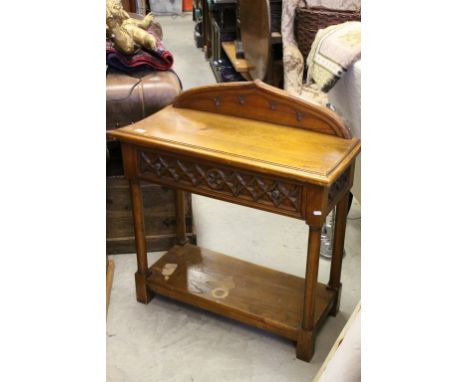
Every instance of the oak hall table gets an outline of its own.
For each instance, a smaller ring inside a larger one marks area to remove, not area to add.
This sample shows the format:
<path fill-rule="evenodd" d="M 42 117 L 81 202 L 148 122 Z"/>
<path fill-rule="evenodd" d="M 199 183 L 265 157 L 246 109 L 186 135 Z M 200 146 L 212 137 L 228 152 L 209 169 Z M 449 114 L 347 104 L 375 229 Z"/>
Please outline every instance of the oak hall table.
<path fill-rule="evenodd" d="M 137 301 L 147 304 L 155 293 L 166 296 L 286 337 L 296 342 L 296 356 L 309 362 L 313 354 L 316 331 L 329 314 L 334 315 L 338 312 L 341 288 L 341 269 L 349 191 L 353 183 L 354 160 L 360 149 L 360 140 L 350 137 L 350 132 L 336 115 L 327 109 L 310 104 L 259 81 L 206 86 L 185 91 L 171 105 L 139 122 L 108 133 L 121 141 L 125 173 L 130 182 L 138 268 L 135 275 Z M 189 192 L 303 220 L 309 227 L 308 251 L 305 279 L 253 264 L 189 244 L 185 232 L 184 192 Z M 152 266 L 148 267 L 140 179 L 176 189 L 177 244 Z M 317 283 L 321 230 L 327 215 L 336 205 L 337 209 L 330 277 L 327 285 Z"/>

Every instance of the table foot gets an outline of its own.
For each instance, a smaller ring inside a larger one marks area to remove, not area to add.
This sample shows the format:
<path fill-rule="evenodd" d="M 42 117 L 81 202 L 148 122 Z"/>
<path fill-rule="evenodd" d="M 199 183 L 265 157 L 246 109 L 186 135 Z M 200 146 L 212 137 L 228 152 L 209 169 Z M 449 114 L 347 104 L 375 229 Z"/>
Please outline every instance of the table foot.
<path fill-rule="evenodd" d="M 296 357 L 301 360 L 308 362 L 310 361 L 314 353 L 315 347 L 315 337 L 313 331 L 307 331 L 303 329 L 298 332 L 296 348 Z"/>
<path fill-rule="evenodd" d="M 148 288 L 146 282 L 146 276 L 136 272 L 135 275 L 136 295 L 137 301 L 142 303 L 147 304 L 152 300 L 153 296 L 153 292 L 149 289 Z"/>

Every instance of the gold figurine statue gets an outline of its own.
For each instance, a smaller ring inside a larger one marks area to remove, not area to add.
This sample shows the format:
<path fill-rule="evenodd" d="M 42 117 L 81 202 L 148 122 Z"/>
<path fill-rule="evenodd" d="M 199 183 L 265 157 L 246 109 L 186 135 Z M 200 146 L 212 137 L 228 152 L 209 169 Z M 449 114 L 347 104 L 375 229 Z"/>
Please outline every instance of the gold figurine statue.
<path fill-rule="evenodd" d="M 106 32 L 107 34 L 115 44 L 116 48 L 126 54 L 133 54 L 136 50 L 138 45 L 150 49 L 155 49 L 156 45 L 155 37 L 150 34 L 146 31 L 153 21 L 154 17 L 151 13 L 147 15 L 141 20 L 132 19 L 125 10 L 124 10 L 120 0 L 106 0 Z"/>

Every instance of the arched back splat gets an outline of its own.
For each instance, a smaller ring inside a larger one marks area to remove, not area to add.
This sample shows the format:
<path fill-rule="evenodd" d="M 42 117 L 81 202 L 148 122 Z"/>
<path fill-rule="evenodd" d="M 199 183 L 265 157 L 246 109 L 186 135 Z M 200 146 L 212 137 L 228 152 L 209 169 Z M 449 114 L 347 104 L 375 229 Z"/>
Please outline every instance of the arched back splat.
<path fill-rule="evenodd" d="M 268 85 L 258 80 L 251 82 L 239 82 L 211 85 L 188 90 L 183 92 L 174 102 L 174 107 L 196 110 L 250 119 L 306 129 L 347 139 L 351 138 L 350 131 L 336 114 L 326 108 L 309 103 L 297 97 L 290 95 L 283 90 Z"/>

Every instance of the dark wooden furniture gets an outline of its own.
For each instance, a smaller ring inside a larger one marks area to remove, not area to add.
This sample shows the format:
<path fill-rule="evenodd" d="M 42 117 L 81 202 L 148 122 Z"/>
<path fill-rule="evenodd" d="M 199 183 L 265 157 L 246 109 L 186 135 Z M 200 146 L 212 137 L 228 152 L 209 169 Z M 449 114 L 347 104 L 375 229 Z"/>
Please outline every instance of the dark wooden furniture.
<path fill-rule="evenodd" d="M 135 241 L 131 205 L 131 197 L 128 182 L 123 175 L 107 177 L 106 184 L 106 254 L 114 254 L 135 253 Z M 144 213 L 145 217 L 147 247 L 148 251 L 162 251 L 172 247 L 176 239 L 176 220 L 175 193 L 173 189 L 147 182 L 142 182 L 141 187 L 142 195 L 145 205 Z M 193 233 L 190 195 L 187 195 L 185 202 L 187 213 L 186 219 L 187 237 L 195 244 L 197 236 Z"/>
<path fill-rule="evenodd" d="M 108 133 L 121 141 L 126 175 L 129 180 L 132 196 L 138 268 L 135 275 L 137 301 L 148 303 L 155 292 L 284 336 L 296 342 L 296 357 L 307 361 L 311 359 L 316 332 L 328 314 L 336 315 L 339 308 L 341 285 L 340 279 L 349 190 L 353 180 L 354 160 L 360 149 L 360 140 L 353 138 L 335 113 L 288 95 L 283 91 L 257 81 L 200 87 L 183 92 L 172 105 L 137 123 Z M 305 279 L 272 270 L 189 244 L 185 232 L 185 212 L 183 196 L 187 191 L 198 194 L 303 220 L 309 225 L 309 239 Z M 148 266 L 142 201 L 141 180 L 175 188 L 177 197 L 177 245 L 152 266 Z M 338 210 L 329 283 L 325 285 L 317 282 L 321 229 L 327 215 L 336 205 Z"/>
<path fill-rule="evenodd" d="M 125 74 L 109 67 L 106 74 L 106 129 L 110 130 L 136 122 L 172 103 L 181 90 L 181 85 L 176 73 L 169 71 L 141 71 L 131 74 Z M 106 244 L 107 254 L 133 253 L 135 246 L 132 218 L 130 193 L 128 183 L 123 175 L 123 166 L 119 141 L 108 138 L 107 145 L 109 154 L 106 171 Z M 156 184 L 148 183 L 142 185 L 142 191 L 145 202 L 145 213 L 148 247 L 148 251 L 160 251 L 169 249 L 174 244 L 175 234 L 175 218 L 176 212 L 174 191 Z M 191 239 L 195 241 L 195 237 L 192 233 L 190 201 L 188 197 L 186 203 L 188 213 L 187 220 L 187 230 Z M 132 15 L 138 18 L 142 16 Z"/>
<path fill-rule="evenodd" d="M 236 36 L 236 0 L 212 0 L 208 2 L 208 9 L 204 8 L 205 17 L 203 20 L 204 26 L 203 30 L 205 43 L 204 47 L 205 51 L 205 56 L 208 60 L 217 82 L 229 82 L 243 80 L 242 76 L 235 71 L 227 58 L 225 53 L 222 48 L 222 42 L 235 40 Z"/>
<path fill-rule="evenodd" d="M 119 142 L 108 142 L 110 157 L 106 167 L 106 254 L 113 254 L 135 253 L 135 241 L 132 212 L 132 204 L 129 184 L 124 175 L 122 154 Z M 176 239 L 176 196 L 173 189 L 148 182 L 141 182 L 142 197 L 145 205 L 144 210 L 147 246 L 148 251 L 163 251 L 172 247 Z M 186 211 L 186 222 L 187 236 L 193 244 L 197 241 L 193 231 L 190 195 L 186 195 L 185 205 Z"/>
<path fill-rule="evenodd" d="M 282 41 L 280 31 L 280 20 L 273 19 L 272 14 L 272 5 L 275 11 L 275 16 L 277 16 L 277 8 L 281 9 L 281 1 L 263 0 L 258 0 L 253 2 L 249 0 L 238 0 L 239 6 L 239 16 L 241 39 L 245 58 L 249 67 L 248 74 L 250 79 L 258 79 L 277 87 L 282 87 L 283 75 L 282 66 Z"/>
<path fill-rule="evenodd" d="M 223 48 L 227 56 L 235 69 L 247 80 L 253 80 L 258 79 L 277 87 L 282 87 L 283 77 L 282 50 L 282 40 L 280 32 L 281 18 L 281 0 L 261 0 L 253 2 L 249 0 L 237 0 L 237 36 L 236 41 L 222 43 Z M 242 45 L 242 55 L 240 56 L 237 48 Z"/>
<path fill-rule="evenodd" d="M 217 82 L 226 82 L 259 79 L 277 87 L 282 87 L 283 76 L 282 61 L 282 41 L 280 32 L 281 0 L 260 0 L 253 2 L 249 0 L 202 0 L 201 6 L 202 16 L 203 45 L 205 56 L 209 61 Z M 238 48 L 241 44 L 243 47 L 241 56 Z"/>

